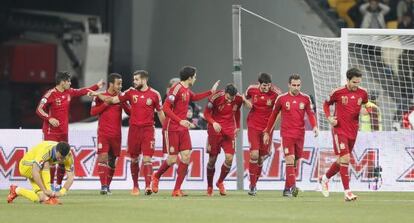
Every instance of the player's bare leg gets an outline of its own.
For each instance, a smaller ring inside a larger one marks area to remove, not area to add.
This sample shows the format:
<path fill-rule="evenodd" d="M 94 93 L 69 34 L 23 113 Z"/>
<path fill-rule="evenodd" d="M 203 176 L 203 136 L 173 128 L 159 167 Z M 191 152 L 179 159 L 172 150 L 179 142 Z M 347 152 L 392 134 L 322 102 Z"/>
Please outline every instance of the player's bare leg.
<path fill-rule="evenodd" d="M 215 171 L 215 165 L 217 158 L 217 156 L 209 155 L 209 160 L 207 166 L 207 196 L 213 196 L 213 182 Z"/>

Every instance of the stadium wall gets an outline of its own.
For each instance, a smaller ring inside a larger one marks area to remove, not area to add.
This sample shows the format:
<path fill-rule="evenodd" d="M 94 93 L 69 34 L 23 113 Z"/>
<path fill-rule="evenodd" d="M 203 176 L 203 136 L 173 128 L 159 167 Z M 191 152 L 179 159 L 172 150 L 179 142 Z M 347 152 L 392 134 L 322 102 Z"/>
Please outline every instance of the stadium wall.
<path fill-rule="evenodd" d="M 356 191 L 368 191 L 372 190 L 389 191 L 414 191 L 414 136 L 411 131 L 393 132 L 360 133 L 351 160 L 350 170 L 351 182 L 351 188 Z M 0 189 L 6 189 L 12 183 L 29 187 L 28 182 L 18 173 L 18 162 L 28 149 L 40 142 L 42 135 L 41 130 L 0 130 Z M 332 149 L 331 132 L 322 132 L 318 138 L 313 138 L 313 134 L 310 130 L 306 135 L 303 158 L 298 165 L 297 184 L 302 190 L 318 190 L 317 180 L 320 173 L 324 173 L 326 168 L 335 160 Z M 72 189 L 99 189 L 100 185 L 97 171 L 96 156 L 96 130 L 78 131 L 69 132 L 70 143 L 75 160 L 75 182 Z M 202 130 L 195 130 L 190 132 L 193 145 L 193 149 L 189 173 L 183 185 L 184 189 L 197 189 L 202 190 L 206 189 L 206 172 L 205 167 L 208 160 L 208 156 L 205 151 L 207 133 Z M 273 153 L 264 163 L 262 176 L 257 187 L 262 190 L 282 190 L 284 185 L 284 166 L 283 151 L 280 145 L 280 139 L 279 132 L 275 132 L 273 140 Z M 130 189 L 132 184 L 129 169 L 130 161 L 126 153 L 126 137 L 123 137 L 121 156 L 117 164 L 114 180 L 111 186 L 112 189 Z M 153 160 L 154 169 L 158 169 L 163 159 L 161 133 L 157 128 L 156 133 L 156 150 Z M 171 169 L 161 178 L 160 189 L 172 189 L 176 178 L 175 170 Z M 233 167 L 225 183 L 228 189 L 232 190 L 236 189 L 236 168 L 234 162 Z M 248 186 L 248 162 L 249 146 L 246 140 L 243 147 L 245 158 L 245 190 Z M 341 191 L 342 187 L 338 176 L 330 186 L 332 191 Z M 216 170 L 219 170 L 225 156 L 221 153 L 217 162 Z M 144 180 L 141 175 L 139 183 L 143 186 Z M 123 136 L 127 136 L 127 129 L 123 129 Z M 387 139 L 397 139 L 397 143 Z M 217 178 L 219 173 L 215 173 Z"/>

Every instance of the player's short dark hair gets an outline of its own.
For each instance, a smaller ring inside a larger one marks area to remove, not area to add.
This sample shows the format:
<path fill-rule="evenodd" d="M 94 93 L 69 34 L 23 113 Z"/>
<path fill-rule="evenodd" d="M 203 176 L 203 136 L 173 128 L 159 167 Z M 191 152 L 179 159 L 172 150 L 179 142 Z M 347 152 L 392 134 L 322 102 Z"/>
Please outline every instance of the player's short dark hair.
<path fill-rule="evenodd" d="M 187 80 L 191 77 L 194 77 L 195 73 L 196 75 L 197 69 L 195 67 L 189 66 L 184 66 L 184 68 L 183 66 L 179 72 L 180 76 L 180 80 L 182 81 L 186 81 Z"/>
<path fill-rule="evenodd" d="M 227 84 L 225 88 L 225 93 L 227 93 L 231 96 L 235 96 L 238 92 L 237 88 L 233 85 L 235 84 L 230 84 L 232 83 L 228 84 Z"/>
<path fill-rule="evenodd" d="M 116 79 L 122 79 L 122 76 L 120 74 L 116 73 L 111 73 L 108 77 L 108 83 L 110 83 L 114 84 Z"/>
<path fill-rule="evenodd" d="M 63 157 L 65 157 L 69 154 L 70 150 L 70 145 L 66 142 L 62 142 L 64 141 L 60 142 L 56 145 L 56 151 L 60 153 Z"/>
<path fill-rule="evenodd" d="M 71 78 L 71 74 L 67 71 L 59 71 L 58 73 L 57 71 L 56 78 L 55 82 L 57 86 L 58 85 L 62 82 L 60 81 L 69 81 Z"/>
<path fill-rule="evenodd" d="M 290 84 L 292 80 L 300 80 L 301 79 L 299 74 L 292 74 L 289 78 L 289 84 Z"/>
<path fill-rule="evenodd" d="M 362 72 L 357 68 L 351 68 L 346 72 L 346 76 L 348 80 L 350 80 L 355 77 L 362 77 Z"/>
<path fill-rule="evenodd" d="M 267 84 L 272 82 L 271 77 L 269 74 L 265 73 L 260 73 L 258 78 L 258 82 L 261 84 L 263 83 Z"/>
<path fill-rule="evenodd" d="M 133 76 L 140 75 L 140 78 L 145 79 L 147 79 L 148 81 L 149 77 L 149 73 L 147 71 L 143 70 L 136 70 L 138 71 L 134 71 Z"/>

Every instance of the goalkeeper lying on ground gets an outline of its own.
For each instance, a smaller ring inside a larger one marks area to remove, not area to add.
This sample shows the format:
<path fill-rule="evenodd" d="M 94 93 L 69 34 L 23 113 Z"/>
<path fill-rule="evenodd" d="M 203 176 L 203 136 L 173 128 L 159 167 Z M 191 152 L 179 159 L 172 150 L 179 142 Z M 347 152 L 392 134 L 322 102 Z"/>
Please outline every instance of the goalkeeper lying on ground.
<path fill-rule="evenodd" d="M 73 166 L 73 157 L 71 153 L 69 144 L 65 142 L 43 141 L 28 151 L 20 161 L 19 166 L 19 171 L 21 175 L 27 178 L 31 184 L 33 189 L 29 190 L 15 185 L 10 185 L 10 192 L 7 198 L 7 203 L 12 203 L 17 196 L 22 196 L 34 202 L 38 202 L 46 204 L 59 204 L 57 197 L 63 196 L 68 191 L 72 184 L 74 179 Z M 64 164 L 67 175 L 67 180 L 62 189 L 58 192 L 53 192 L 50 187 L 50 176 L 49 165 L 57 163 Z"/>

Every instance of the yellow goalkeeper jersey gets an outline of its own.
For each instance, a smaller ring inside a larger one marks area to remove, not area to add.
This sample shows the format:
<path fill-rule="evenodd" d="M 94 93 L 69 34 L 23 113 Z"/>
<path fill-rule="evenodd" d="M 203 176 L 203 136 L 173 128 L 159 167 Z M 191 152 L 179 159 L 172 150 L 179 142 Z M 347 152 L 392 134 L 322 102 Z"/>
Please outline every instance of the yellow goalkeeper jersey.
<path fill-rule="evenodd" d="M 33 166 L 33 163 L 37 163 L 41 168 L 45 162 L 49 162 L 51 164 L 56 164 L 57 162 L 55 157 L 56 155 L 56 151 L 55 147 L 58 143 L 59 142 L 51 141 L 43 141 L 29 150 L 23 157 L 20 162 L 20 165 L 29 166 Z M 71 152 L 69 152 L 69 153 L 64 160 L 63 163 L 65 167 L 65 170 L 69 172 L 73 171 L 73 157 Z"/>

